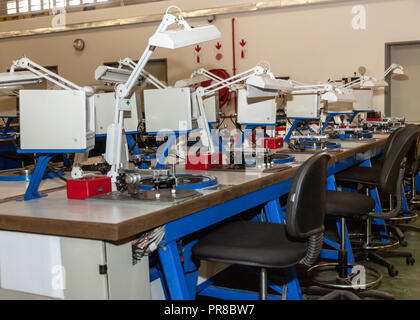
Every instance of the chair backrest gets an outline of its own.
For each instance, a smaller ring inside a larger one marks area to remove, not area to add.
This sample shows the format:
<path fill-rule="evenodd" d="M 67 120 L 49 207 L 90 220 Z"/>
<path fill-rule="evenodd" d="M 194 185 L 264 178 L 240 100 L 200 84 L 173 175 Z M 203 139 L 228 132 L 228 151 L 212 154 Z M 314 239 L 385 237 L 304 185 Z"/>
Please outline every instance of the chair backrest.
<path fill-rule="evenodd" d="M 391 133 L 388 138 L 384 147 L 383 155 L 383 159 L 387 159 L 386 158 L 388 155 L 388 153 L 396 137 L 405 127 L 400 127 Z"/>
<path fill-rule="evenodd" d="M 399 132 L 395 136 L 386 156 L 384 156 L 384 160 L 381 171 L 379 183 L 379 186 L 382 191 L 389 194 L 394 194 L 397 187 L 397 183 L 398 179 L 400 166 L 412 146 L 417 140 L 420 130 L 419 126 L 413 125 L 408 125 Z"/>
<path fill-rule="evenodd" d="M 417 173 L 420 159 L 420 135 L 419 135 L 416 141 L 414 141 L 407 154 L 406 170 L 406 174 L 415 174 Z"/>
<path fill-rule="evenodd" d="M 324 220 L 326 208 L 326 184 L 328 163 L 331 157 L 327 152 L 321 152 L 316 154 L 303 163 L 297 172 L 293 180 L 289 193 L 287 205 L 286 224 L 287 231 L 290 236 L 299 239 L 306 239 L 313 235 L 324 232 Z"/>

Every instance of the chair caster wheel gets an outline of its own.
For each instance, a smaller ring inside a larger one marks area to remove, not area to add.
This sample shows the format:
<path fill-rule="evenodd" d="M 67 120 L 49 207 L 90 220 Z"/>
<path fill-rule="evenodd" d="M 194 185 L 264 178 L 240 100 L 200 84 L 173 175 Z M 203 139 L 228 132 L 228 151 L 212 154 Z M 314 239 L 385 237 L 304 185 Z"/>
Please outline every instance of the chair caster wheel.
<path fill-rule="evenodd" d="M 407 257 L 406 260 L 407 265 L 414 265 L 415 261 L 416 260 L 412 257 Z"/>
<path fill-rule="evenodd" d="M 389 276 L 394 277 L 396 277 L 399 273 L 400 272 L 396 269 L 394 268 L 396 267 L 390 267 L 389 266 L 388 271 Z"/>
<path fill-rule="evenodd" d="M 400 243 L 401 246 L 406 247 L 407 247 L 408 243 L 406 240 L 401 240 Z"/>

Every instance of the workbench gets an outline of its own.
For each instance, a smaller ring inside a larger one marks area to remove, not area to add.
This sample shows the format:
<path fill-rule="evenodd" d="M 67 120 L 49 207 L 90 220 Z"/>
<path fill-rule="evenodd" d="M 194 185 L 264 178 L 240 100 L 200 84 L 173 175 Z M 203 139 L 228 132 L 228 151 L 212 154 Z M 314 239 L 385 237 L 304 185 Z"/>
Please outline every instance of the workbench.
<path fill-rule="evenodd" d="M 127 252 L 125 271 L 129 276 L 133 274 L 129 266 L 132 262 L 129 250 L 131 240 L 140 234 L 159 226 L 165 226 L 165 239 L 158 251 L 164 281 L 168 289 L 168 294 L 171 299 L 194 299 L 198 290 L 206 290 L 204 286 L 197 288 L 198 271 L 191 257 L 190 249 L 196 242 L 193 235 L 197 232 L 254 207 L 263 206 L 267 221 L 283 223 L 283 214 L 278 198 L 288 193 L 292 179 L 300 164 L 312 155 L 307 153 L 295 154 L 297 162 L 290 164 L 290 168 L 274 173 L 211 171 L 187 171 L 181 167 L 177 168 L 177 173 L 204 174 L 215 176 L 222 187 L 202 191 L 202 196 L 173 205 L 169 203 L 119 202 L 103 200 L 68 200 L 63 182 L 56 179 L 43 181 L 40 190 L 48 190 L 48 197 L 24 202 L 15 200 L 24 194 L 26 184 L 19 182 L 1 182 L 0 187 L 0 230 L 55 236 L 65 239 L 85 240 L 90 243 L 102 244 L 111 248 L 125 247 L 118 253 Z M 351 166 L 362 163 L 380 154 L 386 141 L 387 135 L 374 135 L 374 141 L 341 141 L 342 152 L 332 152 L 328 174 L 332 175 Z M 131 281 L 123 280 L 114 296 L 108 287 L 104 295 L 91 294 L 92 296 L 82 294 L 76 298 L 150 298 L 150 291 L 144 295 L 137 295 L 132 291 L 124 293 L 122 286 Z M 183 264 L 180 259 L 178 241 L 188 236 L 193 239 L 183 244 Z M 298 286 L 294 269 L 288 270 L 290 280 L 288 286 Z M 287 298 L 298 298 L 292 289 Z M 115 283 L 118 275 L 112 274 Z M 69 295 L 64 298 L 75 298 L 75 295 Z M 119 273 L 122 278 L 127 275 Z M 113 269 L 108 265 L 109 272 Z M 76 289 L 72 292 L 81 292 Z"/>

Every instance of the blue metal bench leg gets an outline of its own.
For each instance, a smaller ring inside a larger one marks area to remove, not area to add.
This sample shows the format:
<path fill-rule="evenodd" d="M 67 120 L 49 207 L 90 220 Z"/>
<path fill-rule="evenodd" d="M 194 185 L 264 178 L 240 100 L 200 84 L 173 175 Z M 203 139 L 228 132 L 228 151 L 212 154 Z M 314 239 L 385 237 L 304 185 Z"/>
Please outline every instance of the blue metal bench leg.
<path fill-rule="evenodd" d="M 194 262 L 192 258 L 192 254 L 191 250 L 194 245 L 199 241 L 195 240 L 183 246 L 182 251 L 183 249 L 182 255 L 183 253 L 183 268 L 185 277 L 189 291 L 191 297 L 196 297 L 198 278 L 198 268 L 196 264 Z"/>
<path fill-rule="evenodd" d="M 158 252 L 164 276 L 169 291 L 170 299 L 175 300 L 190 300 L 194 298 L 190 294 L 182 265 L 180 259 L 176 242 L 174 241 L 164 244 L 164 248 L 160 247 L 158 250 Z"/>
<path fill-rule="evenodd" d="M 52 157 L 52 155 L 41 155 L 38 159 L 38 160 L 33 173 L 30 180 L 29 186 L 28 186 L 24 196 L 24 201 L 26 201 L 40 198 L 42 197 L 46 197 L 46 195 L 41 196 L 38 190 L 41 182 L 45 174 L 46 169 Z"/>
<path fill-rule="evenodd" d="M 299 282 L 297 276 L 296 270 L 294 267 L 290 267 L 283 270 L 286 282 L 287 288 L 287 294 L 286 296 L 287 300 L 302 300 L 302 295 Z"/>
<path fill-rule="evenodd" d="M 320 131 L 320 134 L 322 134 L 328 125 L 330 121 L 334 118 L 334 115 L 333 114 L 329 114 L 329 115 L 326 120 L 323 126 Z"/>
<path fill-rule="evenodd" d="M 265 205 L 264 209 L 266 216 L 267 222 L 284 224 L 286 216 L 285 215 L 282 211 L 279 200 L 275 199 L 270 201 Z"/>
<path fill-rule="evenodd" d="M 140 150 L 136 144 L 136 142 L 132 135 L 128 134 L 126 134 L 127 143 L 130 150 L 131 149 L 133 153 L 133 154 L 138 155 L 141 153 Z"/>
<path fill-rule="evenodd" d="M 293 123 L 291 127 L 287 133 L 286 138 L 285 136 L 284 142 L 289 143 L 290 141 L 290 139 L 294 131 L 302 120 L 300 119 L 296 119 Z"/>

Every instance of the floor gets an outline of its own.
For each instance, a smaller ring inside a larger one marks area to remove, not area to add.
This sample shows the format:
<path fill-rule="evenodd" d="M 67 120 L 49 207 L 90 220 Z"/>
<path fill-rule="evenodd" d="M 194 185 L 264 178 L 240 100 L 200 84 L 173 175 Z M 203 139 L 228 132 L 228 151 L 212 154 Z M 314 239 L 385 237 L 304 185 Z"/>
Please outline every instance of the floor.
<path fill-rule="evenodd" d="M 382 282 L 378 289 L 386 291 L 393 294 L 397 300 L 420 300 L 420 232 L 407 231 L 405 233 L 408 244 L 406 248 L 401 247 L 396 250 L 404 251 L 408 251 L 412 252 L 413 256 L 417 261 L 414 265 L 407 265 L 404 258 L 389 258 L 388 260 L 392 262 L 399 271 L 399 275 L 394 278 L 390 277 L 384 267 L 380 267 L 384 277 Z M 420 221 L 418 221 L 414 224 L 420 226 Z"/>
<path fill-rule="evenodd" d="M 398 251 L 410 251 L 418 261 L 413 265 L 406 265 L 406 258 L 387 258 L 387 260 L 393 263 L 400 273 L 395 277 L 389 276 L 386 268 L 381 266 L 376 265 L 369 262 L 361 262 L 364 264 L 371 265 L 380 270 L 383 275 L 383 279 L 380 285 L 375 289 L 385 291 L 393 295 L 398 300 L 420 300 L 420 232 L 407 231 L 405 233 L 408 246 L 395 249 Z M 258 291 L 259 283 L 257 278 L 235 266 L 232 272 L 229 272 L 227 276 L 222 278 L 216 284 L 228 287 L 246 290 Z M 271 271 L 270 278 L 275 284 L 281 284 L 283 281 L 281 272 Z M 298 275 L 302 286 L 305 285 L 306 269 L 298 267 Z M 320 298 L 315 296 L 306 296 L 307 299 L 312 300 Z M 413 224 L 420 226 L 420 220 Z M 208 299 L 203 297 L 201 298 Z"/>

